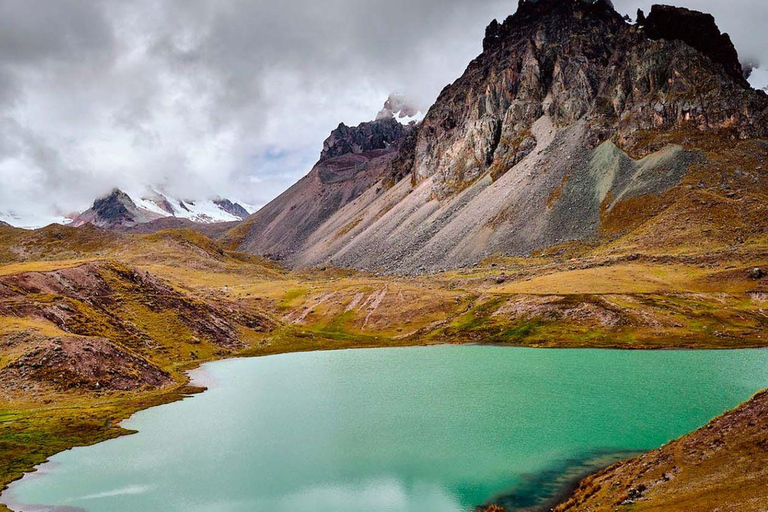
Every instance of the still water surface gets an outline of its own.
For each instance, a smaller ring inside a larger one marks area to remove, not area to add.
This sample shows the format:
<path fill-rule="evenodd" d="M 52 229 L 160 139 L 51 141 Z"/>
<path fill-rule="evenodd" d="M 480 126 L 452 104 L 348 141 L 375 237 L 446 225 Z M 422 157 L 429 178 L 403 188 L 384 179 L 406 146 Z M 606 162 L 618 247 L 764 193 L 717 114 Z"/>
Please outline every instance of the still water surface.
<path fill-rule="evenodd" d="M 635 352 L 595 350 L 545 350 L 467 346 L 445 346 L 424 348 L 363 350 L 284 355 L 210 363 L 193 375 L 211 388 L 208 392 L 184 401 L 140 412 L 123 425 L 140 433 L 58 455 L 38 473 L 13 484 L 0 500 L 12 500 L 18 510 L 83 510 L 96 512 L 175 511 L 442 512 L 464 511 L 498 497 L 512 504 L 530 505 L 550 493 L 558 475 L 637 450 L 652 449 L 700 426 L 768 385 L 768 354 L 767 350 Z"/>

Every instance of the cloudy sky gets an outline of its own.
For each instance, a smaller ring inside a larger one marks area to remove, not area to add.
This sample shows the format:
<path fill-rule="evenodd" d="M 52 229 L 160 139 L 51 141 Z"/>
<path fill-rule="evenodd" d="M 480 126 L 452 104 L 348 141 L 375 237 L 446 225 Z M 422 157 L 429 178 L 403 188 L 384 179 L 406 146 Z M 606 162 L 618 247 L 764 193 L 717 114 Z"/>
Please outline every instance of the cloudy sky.
<path fill-rule="evenodd" d="M 266 203 L 308 171 L 320 152 L 322 141 L 339 122 L 354 124 L 373 118 L 390 92 L 400 91 L 429 106 L 443 86 L 454 80 L 480 51 L 484 28 L 492 18 L 503 18 L 516 9 L 515 0 L 0 0 L 0 215 L 12 211 L 24 218 L 33 212 L 52 216 L 87 208 L 94 198 L 115 186 L 139 192 L 145 185 L 156 185 L 179 197 L 198 198 L 222 195 L 257 205 Z M 768 7 L 763 0 L 677 0 L 677 4 L 714 13 L 721 27 L 732 35 L 743 60 L 768 62 Z M 639 6 L 649 11 L 650 0 L 613 0 L 620 12 L 633 15 Z"/>

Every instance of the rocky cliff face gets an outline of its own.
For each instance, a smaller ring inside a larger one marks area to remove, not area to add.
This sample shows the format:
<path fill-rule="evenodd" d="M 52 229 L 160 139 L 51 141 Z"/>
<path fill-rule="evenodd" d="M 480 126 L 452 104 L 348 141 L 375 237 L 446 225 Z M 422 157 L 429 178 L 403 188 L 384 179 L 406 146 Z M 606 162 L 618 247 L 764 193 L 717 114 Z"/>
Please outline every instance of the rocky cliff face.
<path fill-rule="evenodd" d="M 651 39 L 658 40 L 662 39 L 682 41 L 708 57 L 714 62 L 722 65 L 726 73 L 743 85 L 747 85 L 744 79 L 742 66 L 739 61 L 738 54 L 728 34 L 721 34 L 712 15 L 675 7 L 655 4 L 643 24 L 644 31 Z"/>
<path fill-rule="evenodd" d="M 324 143 L 320 161 L 351 154 L 361 154 L 367 152 L 379 150 L 385 150 L 402 139 L 408 129 L 391 116 L 389 117 L 384 116 L 377 120 L 372 122 L 363 123 L 355 127 L 349 127 L 342 123 L 335 129 Z"/>
<path fill-rule="evenodd" d="M 620 232 L 660 214 L 649 205 L 698 179 L 691 173 L 713 164 L 704 147 L 715 152 L 739 140 L 768 137 L 768 94 L 750 88 L 743 77 L 737 55 L 728 35 L 721 34 L 710 15 L 672 7 L 655 7 L 641 26 L 627 23 L 606 0 L 526 0 L 504 23 L 492 22 L 487 29 L 482 54 L 471 62 L 463 76 L 444 89 L 422 122 L 403 137 L 383 170 L 376 172 L 346 200 L 329 203 L 331 214 L 300 221 L 307 229 L 282 246 L 289 264 L 300 266 L 329 263 L 371 270 L 416 273 L 467 266 L 493 254 L 523 255 L 561 243 L 600 236 L 608 227 Z M 343 130 L 330 139 L 323 157 L 338 153 L 359 154 L 360 140 L 370 141 L 378 132 L 370 129 L 352 137 Z M 293 231 L 278 201 L 268 232 L 255 224 L 250 238 Z M 743 170 L 711 165 L 722 186 L 733 177 L 719 175 L 730 171 L 741 177 Z M 309 215 L 327 208 L 315 193 Z M 245 244 L 244 249 L 269 254 L 268 245 Z M 762 146 L 743 148 L 753 155 L 763 153 Z M 328 184 L 320 181 L 317 190 L 328 191 Z"/>
<path fill-rule="evenodd" d="M 532 150 L 536 142 L 530 131 L 535 120 L 547 115 L 559 129 L 584 120 L 588 129 L 585 145 L 590 148 L 612 137 L 624 148 L 637 149 L 637 133 L 646 130 L 671 130 L 687 127 L 712 132 L 728 130 L 740 138 L 763 136 L 768 132 L 768 113 L 765 97 L 750 89 L 744 80 L 738 58 L 729 36 L 720 34 L 711 16 L 679 8 L 655 6 L 643 27 L 631 26 L 606 1 L 586 2 L 582 0 L 541 0 L 521 2 L 518 12 L 500 24 L 494 21 L 487 30 L 482 53 L 459 80 L 445 89 L 425 119 L 416 148 L 415 175 L 420 182 L 434 175 L 434 196 L 441 200 L 459 191 L 486 172 L 504 173 Z"/>
<path fill-rule="evenodd" d="M 403 142 L 414 128 L 400 123 L 394 117 L 389 116 L 351 128 L 343 124 L 334 130 L 325 142 L 321 158 L 311 172 L 278 198 L 252 216 L 244 225 L 246 234 L 241 243 L 244 250 L 257 254 L 263 254 L 279 259 L 290 259 L 299 251 L 310 235 L 316 232 L 325 221 L 366 191 L 373 190 L 381 192 L 382 187 L 377 185 L 390 170 L 392 160 L 396 157 Z M 243 231 L 242 226 L 235 231 Z"/>
<path fill-rule="evenodd" d="M 250 213 L 241 205 L 237 203 L 233 203 L 231 200 L 219 198 L 220 199 L 214 199 L 213 203 L 217 206 L 223 211 L 230 214 L 235 217 L 243 220 L 249 217 Z"/>

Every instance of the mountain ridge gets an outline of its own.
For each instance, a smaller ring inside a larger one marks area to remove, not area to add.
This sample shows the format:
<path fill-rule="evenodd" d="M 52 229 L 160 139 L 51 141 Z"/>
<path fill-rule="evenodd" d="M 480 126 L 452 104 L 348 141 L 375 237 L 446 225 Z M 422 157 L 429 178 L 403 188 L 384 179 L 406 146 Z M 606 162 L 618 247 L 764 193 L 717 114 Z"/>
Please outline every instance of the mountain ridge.
<path fill-rule="evenodd" d="M 293 257 L 297 249 L 328 219 L 349 203 L 360 197 L 364 192 L 383 188 L 375 185 L 387 176 L 402 144 L 415 129 L 413 124 L 403 125 L 392 116 L 388 116 L 350 128 L 341 123 L 325 141 L 320 159 L 310 173 L 250 218 L 244 224 L 233 229 L 229 237 L 246 252 L 265 255 L 286 261 Z M 247 231 L 246 237 L 240 236 L 243 230 Z"/>
<path fill-rule="evenodd" d="M 733 140 L 759 139 L 768 135 L 768 95 L 750 88 L 740 70 L 736 51 L 727 35 L 720 32 L 711 16 L 681 8 L 655 6 L 642 25 L 628 24 L 606 0 L 521 1 L 517 12 L 501 23 L 494 21 L 487 27 L 482 54 L 471 62 L 462 76 L 443 90 L 422 121 L 401 141 L 383 170 L 371 176 L 348 200 L 325 205 L 319 198 L 328 190 L 321 183 L 311 195 L 321 216 L 305 210 L 301 237 L 283 237 L 279 258 L 292 267 L 306 267 L 329 264 L 388 273 L 424 273 L 471 266 L 492 255 L 523 256 L 564 243 L 604 239 L 606 225 L 622 227 L 616 216 L 627 218 L 625 234 L 642 222 L 668 221 L 653 204 L 671 194 L 668 209 L 682 207 L 680 189 L 701 181 L 700 169 L 713 166 L 717 174 L 726 170 L 717 163 Z M 286 194 L 256 214 L 238 232 L 240 250 L 269 255 L 269 243 L 296 228 L 273 215 L 265 232 L 265 214 L 285 203 Z M 738 192 L 721 189 L 729 178 L 722 175 L 711 191 L 723 196 L 751 194 L 745 187 Z M 295 198 L 308 191 L 306 177 L 290 189 Z"/>
<path fill-rule="evenodd" d="M 91 208 L 73 218 L 72 223 L 74 227 L 90 224 L 107 229 L 128 229 L 166 219 L 172 218 L 197 224 L 210 224 L 241 221 L 249 216 L 250 212 L 241 205 L 224 198 L 201 201 L 180 200 L 151 189 L 140 197 L 135 198 L 115 187 L 107 196 L 96 199 Z"/>

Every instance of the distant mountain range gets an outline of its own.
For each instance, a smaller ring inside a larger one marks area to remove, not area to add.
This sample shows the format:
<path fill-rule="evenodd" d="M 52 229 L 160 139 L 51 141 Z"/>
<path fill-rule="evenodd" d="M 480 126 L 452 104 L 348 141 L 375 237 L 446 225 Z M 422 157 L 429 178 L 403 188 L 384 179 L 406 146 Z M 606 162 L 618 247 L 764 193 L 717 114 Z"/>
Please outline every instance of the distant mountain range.
<path fill-rule="evenodd" d="M 75 227 L 90 224 L 103 228 L 131 228 L 135 226 L 169 218 L 184 220 L 200 224 L 210 224 L 241 221 L 247 218 L 252 212 L 242 205 L 223 198 L 193 201 L 178 199 L 152 189 L 142 195 L 132 197 L 119 189 L 115 189 L 108 195 L 96 200 L 90 209 L 76 216 L 71 223 Z"/>
<path fill-rule="evenodd" d="M 79 214 L 74 214 L 67 217 L 27 216 L 17 215 L 12 212 L 0 212 L 0 226 L 11 226 L 29 228 L 35 228 L 54 223 L 77 227 L 88 224 L 107 229 L 126 230 L 148 224 L 155 224 L 166 228 L 239 222 L 249 217 L 257 208 L 222 198 L 199 200 L 183 200 L 152 190 L 144 194 L 132 196 L 118 189 L 114 189 L 106 196 L 96 199 L 91 208 Z"/>
<path fill-rule="evenodd" d="M 219 197 L 201 200 L 193 199 L 180 199 L 148 187 L 143 194 L 130 194 L 118 189 L 113 189 L 108 195 L 96 199 L 90 209 L 80 213 L 75 213 L 65 217 L 51 217 L 43 215 L 20 215 L 13 212 L 0 212 L 0 224 L 28 228 L 37 228 L 53 223 L 68 225 L 77 227 L 88 224 L 107 229 L 152 231 L 152 227 L 139 229 L 139 226 L 150 224 L 166 228 L 239 222 L 249 217 L 258 208 Z"/>

